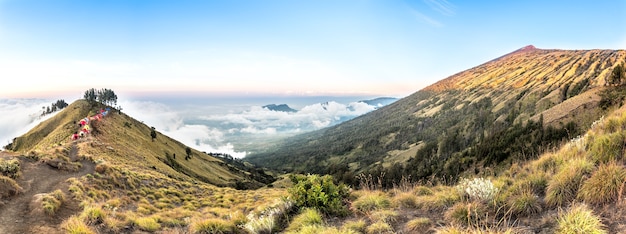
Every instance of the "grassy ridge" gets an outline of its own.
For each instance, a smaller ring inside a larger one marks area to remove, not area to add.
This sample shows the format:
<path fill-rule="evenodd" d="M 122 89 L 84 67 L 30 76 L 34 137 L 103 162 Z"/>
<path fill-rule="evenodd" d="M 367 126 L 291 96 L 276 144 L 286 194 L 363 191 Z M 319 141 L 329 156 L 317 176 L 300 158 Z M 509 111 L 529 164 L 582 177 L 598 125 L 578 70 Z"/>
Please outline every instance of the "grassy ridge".
<path fill-rule="evenodd" d="M 520 53 L 515 53 L 461 72 L 380 109 L 333 127 L 287 139 L 283 144 L 267 151 L 249 155 L 245 158 L 254 164 L 287 171 L 310 173 L 331 174 L 344 181 L 355 185 L 359 182 L 351 179 L 360 173 L 378 175 L 382 172 L 386 174 L 388 186 L 405 175 L 411 175 L 414 180 L 424 180 L 434 177 L 445 179 L 454 178 L 465 173 L 490 173 L 483 168 L 503 168 L 512 162 L 534 158 L 546 150 L 559 145 L 563 141 L 575 136 L 589 127 L 593 121 L 606 113 L 606 108 L 600 106 L 603 90 L 607 89 L 606 83 L 614 67 L 626 60 L 626 50 L 532 50 Z M 407 160 L 406 152 L 412 153 Z"/>

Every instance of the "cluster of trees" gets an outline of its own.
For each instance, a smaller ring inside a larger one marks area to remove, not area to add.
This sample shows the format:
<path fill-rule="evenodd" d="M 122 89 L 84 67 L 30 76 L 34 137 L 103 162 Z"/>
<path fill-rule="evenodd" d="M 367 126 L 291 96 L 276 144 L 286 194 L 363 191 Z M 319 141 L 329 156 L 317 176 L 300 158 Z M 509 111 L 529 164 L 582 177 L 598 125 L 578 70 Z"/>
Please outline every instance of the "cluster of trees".
<path fill-rule="evenodd" d="M 43 106 L 42 108 L 42 112 L 41 116 L 45 116 L 45 115 L 53 113 L 57 111 L 57 110 L 61 110 L 68 106 L 68 102 L 67 104 L 63 99 L 61 99 L 54 102 L 49 106 Z"/>
<path fill-rule="evenodd" d="M 97 90 L 93 88 L 92 88 L 85 91 L 83 98 L 88 101 L 93 102 L 98 102 L 109 106 L 113 106 L 117 105 L 117 96 L 113 90 L 105 88 Z"/>

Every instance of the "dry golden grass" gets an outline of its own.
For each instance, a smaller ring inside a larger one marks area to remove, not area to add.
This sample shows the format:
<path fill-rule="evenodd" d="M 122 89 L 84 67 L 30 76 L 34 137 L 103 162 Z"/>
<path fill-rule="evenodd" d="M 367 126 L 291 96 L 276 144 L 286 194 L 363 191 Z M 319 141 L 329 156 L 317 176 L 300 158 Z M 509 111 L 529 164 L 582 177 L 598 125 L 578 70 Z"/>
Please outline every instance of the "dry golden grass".
<path fill-rule="evenodd" d="M 584 181 L 578 193 L 578 198 L 579 198 L 588 203 L 598 205 L 604 204 L 616 201 L 623 191 L 626 180 L 626 170 L 623 166 L 613 163 L 607 164 L 600 165 L 596 171 L 592 174 L 590 178 Z"/>
<path fill-rule="evenodd" d="M 567 164 L 563 165 L 557 174 L 555 174 L 549 182 L 547 187 L 545 201 L 548 206 L 562 206 L 567 204 L 575 199 L 579 188 L 582 183 L 583 178 L 588 175 L 594 170 L 594 163 L 584 158 L 574 159 L 567 162 Z"/>

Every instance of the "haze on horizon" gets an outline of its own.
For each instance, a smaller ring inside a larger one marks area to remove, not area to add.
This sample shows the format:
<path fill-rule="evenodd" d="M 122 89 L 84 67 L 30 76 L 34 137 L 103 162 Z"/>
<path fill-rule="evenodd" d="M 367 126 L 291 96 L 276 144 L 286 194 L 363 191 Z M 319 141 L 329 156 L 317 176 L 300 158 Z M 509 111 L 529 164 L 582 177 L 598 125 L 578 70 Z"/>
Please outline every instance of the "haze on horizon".
<path fill-rule="evenodd" d="M 449 0 L 391 1 L 176 1 L 156 0 L 152 1 L 0 0 L 0 76 L 5 81 L 0 88 L 0 98 L 29 97 L 53 97 L 59 95 L 77 94 L 90 87 L 104 87 L 135 95 L 159 94 L 165 92 L 175 95 L 196 94 L 229 95 L 278 95 L 311 96 L 330 95 L 405 96 L 448 76 L 477 65 L 529 44 L 542 48 L 573 49 L 626 49 L 626 1 L 579 1 L 465 2 Z"/>

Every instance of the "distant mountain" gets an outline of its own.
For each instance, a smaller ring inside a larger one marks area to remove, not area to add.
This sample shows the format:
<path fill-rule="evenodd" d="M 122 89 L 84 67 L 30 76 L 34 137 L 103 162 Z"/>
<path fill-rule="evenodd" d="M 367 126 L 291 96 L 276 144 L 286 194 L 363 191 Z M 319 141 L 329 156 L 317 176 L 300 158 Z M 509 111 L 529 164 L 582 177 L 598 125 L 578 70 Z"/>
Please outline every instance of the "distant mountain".
<path fill-rule="evenodd" d="M 492 173 L 503 164 L 529 159 L 583 132 L 613 105 L 619 105 L 621 98 L 612 91 L 616 86 L 607 84 L 615 67 L 626 60 L 626 50 L 547 50 L 528 46 L 468 70 L 460 72 L 382 108 L 332 127 L 290 138 L 279 146 L 265 152 L 247 155 L 246 161 L 284 171 L 325 174 L 332 174 L 345 182 L 356 183 L 355 176 L 362 173 L 376 175 L 385 174 L 385 183 L 391 184 L 403 177 L 409 177 L 413 180 L 436 178 L 449 182 L 464 173 Z"/>
<path fill-rule="evenodd" d="M 359 101 L 378 108 L 381 107 L 388 105 L 398 100 L 397 98 L 385 97 L 381 97 L 377 98 L 368 100 L 363 100 Z"/>
<path fill-rule="evenodd" d="M 270 104 L 262 107 L 263 108 L 273 111 L 286 112 L 291 112 L 289 113 L 297 112 L 297 110 L 293 109 L 286 104 L 280 104 L 278 105 L 274 104 Z"/>

